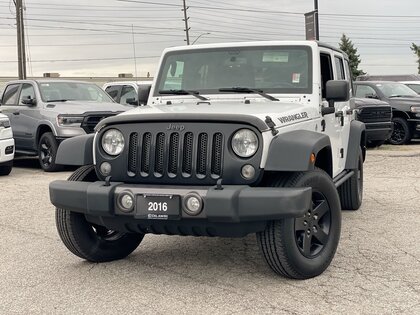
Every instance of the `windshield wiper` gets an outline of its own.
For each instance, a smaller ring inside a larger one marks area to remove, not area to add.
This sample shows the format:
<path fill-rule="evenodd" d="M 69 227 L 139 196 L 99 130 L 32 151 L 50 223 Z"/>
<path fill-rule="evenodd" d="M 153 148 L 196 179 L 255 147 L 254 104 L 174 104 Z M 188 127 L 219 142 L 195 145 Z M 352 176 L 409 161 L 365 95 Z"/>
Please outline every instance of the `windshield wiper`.
<path fill-rule="evenodd" d="M 263 97 L 272 101 L 278 101 L 280 100 L 268 94 L 264 93 L 264 91 L 262 90 L 245 87 L 231 87 L 229 88 L 220 88 L 219 91 L 222 92 L 244 93 L 254 93 L 258 94 Z"/>
<path fill-rule="evenodd" d="M 172 89 L 168 90 L 160 90 L 159 93 L 162 94 L 181 95 L 191 95 L 201 100 L 209 100 L 209 99 L 203 96 L 199 95 L 199 91 L 190 90 L 176 89 Z"/>
<path fill-rule="evenodd" d="M 57 99 L 55 100 L 47 100 L 47 102 L 66 102 L 70 100 L 65 99 Z"/>
<path fill-rule="evenodd" d="M 390 98 L 394 98 L 407 97 L 412 97 L 415 95 L 392 95 L 388 97 Z"/>

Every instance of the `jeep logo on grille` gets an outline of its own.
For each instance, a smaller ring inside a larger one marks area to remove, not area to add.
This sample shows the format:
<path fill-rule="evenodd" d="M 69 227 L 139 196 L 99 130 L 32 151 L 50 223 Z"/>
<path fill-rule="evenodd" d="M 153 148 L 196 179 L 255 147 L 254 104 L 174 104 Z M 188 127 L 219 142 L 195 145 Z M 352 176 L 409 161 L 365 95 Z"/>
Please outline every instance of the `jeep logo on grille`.
<path fill-rule="evenodd" d="M 183 125 L 169 124 L 167 128 L 166 129 L 166 130 L 173 131 L 181 131 L 185 130 L 185 126 Z"/>

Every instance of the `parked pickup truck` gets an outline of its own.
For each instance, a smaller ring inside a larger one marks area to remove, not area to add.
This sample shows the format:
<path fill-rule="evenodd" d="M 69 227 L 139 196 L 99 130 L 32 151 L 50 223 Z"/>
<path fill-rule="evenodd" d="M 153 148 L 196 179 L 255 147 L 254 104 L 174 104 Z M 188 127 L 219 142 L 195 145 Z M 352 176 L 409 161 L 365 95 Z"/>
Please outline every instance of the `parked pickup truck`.
<path fill-rule="evenodd" d="M 313 41 L 272 41 L 264 42 L 214 44 L 171 48 L 164 51 L 157 77 L 148 95 L 139 95 L 139 101 L 149 104 L 98 122 L 95 134 L 77 137 L 64 141 L 58 151 L 57 162 L 82 166 L 66 181 L 55 181 L 50 184 L 50 200 L 56 207 L 56 225 L 63 243 L 74 254 L 91 262 L 103 262 L 124 258 L 137 248 L 146 234 L 240 237 L 255 232 L 265 261 L 278 274 L 292 278 L 305 279 L 319 275 L 330 265 L 339 242 L 341 227 L 341 209 L 357 210 L 361 206 L 363 195 L 363 167 L 366 138 L 365 125 L 355 119 L 355 105 L 352 98 L 348 56 L 339 49 Z"/>
<path fill-rule="evenodd" d="M 367 146 L 373 148 L 381 145 L 390 138 L 393 129 L 392 116 L 392 108 L 388 103 L 369 98 L 355 98 L 356 109 L 356 118 L 365 124 L 366 128 Z"/>
<path fill-rule="evenodd" d="M 376 99 L 387 102 L 392 108 L 392 113 L 393 131 L 388 141 L 392 144 L 397 145 L 401 145 L 409 143 L 413 137 L 420 137 L 420 96 L 413 90 L 404 84 L 403 83 L 387 81 L 354 81 L 355 97 Z"/>
<path fill-rule="evenodd" d="M 112 116 L 132 108 L 133 107 L 117 104 L 102 90 L 94 84 L 80 81 L 50 80 L 21 80 L 9 82 L 5 89 L 0 102 L 2 112 L 9 117 L 16 144 L 16 153 L 27 155 L 38 155 L 41 167 L 46 171 L 57 171 L 63 167 L 56 163 L 56 155 L 58 147 L 63 140 L 74 136 L 91 133 L 98 122 L 105 117 Z"/>
<path fill-rule="evenodd" d="M 11 172 L 13 163 L 14 153 L 14 141 L 10 124 L 8 117 L 0 113 L 0 175 L 7 175 Z"/>

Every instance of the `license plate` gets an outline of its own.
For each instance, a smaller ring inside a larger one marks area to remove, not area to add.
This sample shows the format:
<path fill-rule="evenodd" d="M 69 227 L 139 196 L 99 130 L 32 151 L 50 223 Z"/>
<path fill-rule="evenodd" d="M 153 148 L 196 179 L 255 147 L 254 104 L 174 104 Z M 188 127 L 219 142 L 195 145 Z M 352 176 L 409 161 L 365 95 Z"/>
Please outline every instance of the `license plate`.
<path fill-rule="evenodd" d="M 137 212 L 140 218 L 144 219 L 165 220 L 174 220 L 179 219 L 180 215 L 180 196 L 174 195 L 137 195 Z"/>

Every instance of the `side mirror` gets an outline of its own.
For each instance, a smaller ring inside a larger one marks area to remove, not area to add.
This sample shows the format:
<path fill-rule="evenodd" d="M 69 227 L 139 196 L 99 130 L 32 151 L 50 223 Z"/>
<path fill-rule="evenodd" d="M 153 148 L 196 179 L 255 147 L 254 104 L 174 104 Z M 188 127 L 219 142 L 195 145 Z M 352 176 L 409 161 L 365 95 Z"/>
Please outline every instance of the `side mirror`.
<path fill-rule="evenodd" d="M 378 99 L 378 96 L 376 94 L 370 93 L 372 94 L 367 94 L 366 93 L 365 98 L 374 99 Z"/>
<path fill-rule="evenodd" d="M 335 102 L 344 102 L 349 100 L 350 98 L 350 85 L 348 81 L 344 80 L 331 80 L 326 82 L 326 99 L 328 102 L 330 107 L 333 107 Z"/>
<path fill-rule="evenodd" d="M 22 100 L 22 104 L 29 106 L 35 106 L 37 102 L 36 103 L 36 99 L 29 98 L 31 97 L 29 95 L 28 97 L 24 97 Z"/>
<path fill-rule="evenodd" d="M 147 105 L 148 100 L 151 88 L 151 84 L 145 84 L 143 85 L 139 85 L 138 88 L 138 104 L 141 105 Z"/>
<path fill-rule="evenodd" d="M 137 105 L 135 106 L 139 105 L 138 100 L 137 102 L 136 98 L 127 98 L 126 101 L 127 104 L 132 105 Z"/>

